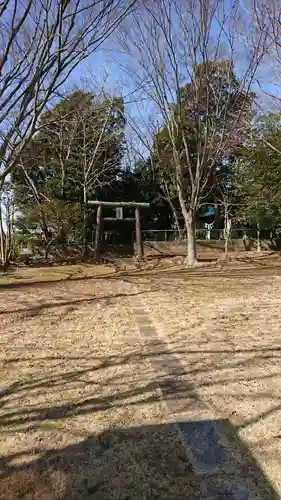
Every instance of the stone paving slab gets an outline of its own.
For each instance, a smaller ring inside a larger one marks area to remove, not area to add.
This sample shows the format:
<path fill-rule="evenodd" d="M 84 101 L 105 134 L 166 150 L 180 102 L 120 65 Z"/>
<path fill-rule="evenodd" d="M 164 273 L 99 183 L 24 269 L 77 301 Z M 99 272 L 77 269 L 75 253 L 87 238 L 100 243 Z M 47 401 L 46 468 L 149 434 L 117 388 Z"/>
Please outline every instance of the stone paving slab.
<path fill-rule="evenodd" d="M 218 431 L 215 420 L 198 420 L 194 421 L 176 422 L 181 432 L 187 455 L 191 462 L 195 471 L 199 474 L 219 473 L 221 472 L 232 473 L 237 469 L 237 464 L 232 453 L 230 443 L 228 447 L 221 443 L 222 439 Z"/>

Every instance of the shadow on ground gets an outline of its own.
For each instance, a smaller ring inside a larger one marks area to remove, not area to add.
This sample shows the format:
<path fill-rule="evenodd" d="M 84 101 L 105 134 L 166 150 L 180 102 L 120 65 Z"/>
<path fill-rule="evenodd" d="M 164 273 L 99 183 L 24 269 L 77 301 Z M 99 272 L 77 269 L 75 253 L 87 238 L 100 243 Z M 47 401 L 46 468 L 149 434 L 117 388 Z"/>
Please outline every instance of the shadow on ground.
<path fill-rule="evenodd" d="M 56 449 L 55 443 L 50 451 L 40 450 L 41 457 L 28 465 L 14 466 L 14 459 L 31 459 L 39 452 L 35 449 L 26 449 L 21 453 L 4 455 L 0 460 L 0 500 L 74 500 L 78 499 L 123 500 L 157 499 L 161 500 L 202 499 L 238 500 L 254 499 L 267 500 L 280 498 L 245 445 L 240 439 L 235 429 L 226 418 L 210 421 L 189 421 L 109 430 L 98 435 L 92 435 L 83 441 L 61 449 Z M 36 427 L 56 421 L 85 414 L 92 415 L 94 424 L 96 412 L 128 405 L 136 407 L 143 402 L 149 403 L 157 400 L 157 395 L 150 393 L 156 386 L 160 387 L 168 408 L 174 408 L 180 405 L 182 409 L 198 404 L 198 395 L 193 386 L 184 378 L 188 374 L 177 360 L 176 354 L 184 352 L 183 345 L 169 353 L 161 342 L 151 342 L 149 351 L 145 354 L 140 352 L 126 356 L 116 356 L 100 358 L 76 358 L 79 369 L 35 380 L 22 380 L 10 385 L 0 395 L 2 401 L 1 434 L 8 432 L 25 433 Z M 42 394 L 51 389 L 53 393 L 63 387 L 67 388 L 75 381 L 82 380 L 86 373 L 112 366 L 123 365 L 136 361 L 144 356 L 148 358 L 156 370 L 149 383 L 137 385 L 134 389 L 126 389 L 127 380 L 107 379 L 106 383 L 115 383 L 118 390 L 112 395 L 88 398 L 76 403 L 32 406 L 24 409 L 20 407 L 21 393 Z M 6 359 L 7 364 L 34 362 L 34 358 Z M 274 356 L 269 348 L 255 354 Z M 59 361 L 59 357 L 42 358 L 42 362 Z M 218 367 L 206 366 L 207 372 Z M 157 377 L 158 363 L 161 368 Z M 244 351 L 252 353 L 251 348 Z"/>
<path fill-rule="evenodd" d="M 234 428 L 227 419 L 222 418 L 215 421 L 200 422 L 192 421 L 178 423 L 188 449 L 187 457 L 175 423 L 143 426 L 109 430 L 99 435 L 90 436 L 82 442 L 60 449 L 56 448 L 55 440 L 50 451 L 25 449 L 18 458 L 27 457 L 34 461 L 28 465 L 14 466 L 14 460 L 18 457 L 10 453 L 0 458 L 0 500 L 69 500 L 89 498 L 100 500 L 131 500 L 230 499 L 276 499 L 280 498 L 245 445 L 241 441 Z M 118 407 L 132 407 L 141 412 L 141 404 L 153 402 L 158 398 L 154 388 L 160 388 L 171 414 L 177 406 L 182 415 L 187 408 L 200 403 L 197 388 L 209 385 L 214 386 L 214 397 L 217 386 L 225 383 L 219 356 L 230 355 L 229 366 L 233 370 L 250 363 L 280 360 L 280 346 L 251 347 L 234 351 L 230 349 L 222 350 L 211 349 L 207 343 L 186 344 L 186 340 L 167 344 L 157 337 L 148 317 L 141 312 L 140 324 L 146 352 L 138 349 L 125 355 L 94 357 L 88 349 L 87 356 L 67 357 L 52 356 L 46 357 L 22 357 L 5 359 L 4 363 L 10 368 L 15 364 L 16 379 L 0 393 L 0 404 L 2 412 L 0 433 L 24 434 L 42 425 L 69 418 L 75 420 L 81 415 L 89 415 L 94 428 L 95 413 L 112 409 L 117 411 Z M 95 381 L 95 372 L 113 366 L 130 364 L 143 359 L 149 362 L 149 378 L 141 379 L 132 387 L 129 383 L 134 365 L 124 374 L 111 373 Z M 47 376 L 19 377 L 22 372 L 22 364 L 30 365 L 36 362 L 51 366 L 53 362 L 57 369 Z M 76 384 L 88 385 L 91 390 L 86 397 L 63 401 L 59 397 L 60 391 L 76 390 Z M 204 367 L 198 367 L 195 362 L 182 363 L 179 358 L 189 354 L 212 355 L 206 358 Z M 278 399 L 272 407 L 254 417 L 254 421 L 261 420 L 264 416 L 279 410 L 281 405 Z M 39 310 L 52 308 L 54 303 L 44 301 L 42 305 L 29 307 L 30 314 L 37 314 Z M 21 399 L 30 394 L 32 398 L 40 395 L 39 404 L 23 406 Z M 233 380 L 244 380 L 247 385 L 252 377 L 233 372 Z M 67 366 L 67 371 L 62 371 L 60 362 L 75 359 L 75 368 Z M 200 371 L 206 375 L 201 384 L 194 385 L 194 377 Z M 109 394 L 99 393 L 99 384 L 115 388 Z M 198 475 L 200 461 L 208 465 L 209 473 Z M 59 395 L 55 404 L 51 405 L 47 397 L 49 392 Z M 54 304 L 56 306 L 77 303 L 75 299 Z M 32 344 L 22 346 L 25 353 L 32 350 Z M 249 417 L 240 427 L 253 423 L 253 418 Z M 220 443 L 220 436 L 224 436 L 223 445 L 213 446 L 215 441 Z M 241 353 L 249 354 L 249 359 L 239 359 Z M 97 298 L 87 297 L 77 301 L 93 301 Z M 86 383 L 84 376 L 89 373 L 93 376 Z M 277 376 L 271 373 L 262 375 L 262 378 Z M 259 398 L 263 396 L 256 392 L 252 397 Z M 219 463 L 220 467 L 212 467 L 212 463 Z M 241 393 L 240 397 L 251 397 Z M 34 460 L 34 454 L 41 458 Z"/>
<path fill-rule="evenodd" d="M 69 500 L 88 499 L 107 500 L 171 499 L 175 500 L 186 499 L 224 499 L 275 499 L 279 498 L 246 448 L 239 440 L 233 428 L 225 421 L 221 421 L 217 424 L 226 426 L 229 441 L 241 459 L 238 470 L 231 468 L 227 478 L 223 473 L 197 475 L 186 456 L 175 425 L 172 423 L 106 431 L 100 435 L 90 436 L 82 442 L 59 450 L 53 449 L 45 453 L 37 460 L 27 466 L 10 468 L 2 459 L 2 468 L 4 472 L 0 481 L 0 500 L 36 499 L 47 500 Z M 194 437 L 196 422 L 181 422 L 181 426 Z M 212 455 L 210 459 L 219 463 L 223 456 L 208 443 Z M 231 464 L 233 457 L 229 450 L 225 449 L 224 460 Z M 200 459 L 204 461 L 205 452 Z"/>
<path fill-rule="evenodd" d="M 48 301 L 44 301 L 38 304 L 32 304 L 27 307 L 22 307 L 22 306 L 17 309 L 13 308 L 8 309 L 0 310 L 0 315 L 4 315 L 18 313 L 23 313 L 30 317 L 38 315 L 42 311 L 54 308 L 63 307 L 70 307 L 69 313 L 73 310 L 72 307 L 81 305 L 87 303 L 101 303 L 104 305 L 109 305 L 111 302 L 121 298 L 130 297 L 146 294 L 148 294 L 154 290 L 149 289 L 144 290 L 131 293 L 118 293 L 101 296 L 88 296 L 81 298 L 77 298 L 57 301 L 55 300 L 47 302 Z"/>
<path fill-rule="evenodd" d="M 279 260 L 275 262 L 267 261 L 268 256 L 263 256 L 253 259 L 243 255 L 235 258 L 236 264 L 240 264 L 234 266 L 230 263 L 223 261 L 217 262 L 217 258 L 207 256 L 199 258 L 199 263 L 203 264 L 203 267 L 187 268 L 183 265 L 178 263 L 174 264 L 170 262 L 163 266 L 161 264 L 168 256 L 160 257 L 159 255 L 146 258 L 149 268 L 142 268 L 134 264 L 133 259 L 129 262 L 134 265 L 132 269 L 127 269 L 122 266 L 115 265 L 111 272 L 94 275 L 84 275 L 80 272 L 65 270 L 63 266 L 58 267 L 58 272 L 54 271 L 51 279 L 46 279 L 46 276 L 38 276 L 34 275 L 32 279 L 26 279 L 22 276 L 18 276 L 14 273 L 6 276 L 10 281 L 0 282 L 0 291 L 21 289 L 54 287 L 58 284 L 82 282 L 90 283 L 98 280 L 117 281 L 122 280 L 125 278 L 134 280 L 140 278 L 166 278 L 171 280 L 179 278 L 186 280 L 197 278 L 205 280 L 208 275 L 214 278 L 230 278 L 235 280 L 240 276 L 246 279 L 255 279 L 259 276 L 275 276 L 281 274 L 281 266 Z"/>
<path fill-rule="evenodd" d="M 88 356 L 62 356 L 58 355 L 44 356 L 23 356 L 6 358 L 3 365 L 8 369 L 22 373 L 25 366 L 40 365 L 49 365 L 52 374 L 34 378 L 31 374 L 15 381 L 0 390 L 0 434 L 11 431 L 23 433 L 34 427 L 48 422 L 97 413 L 113 408 L 128 407 L 136 407 L 136 412 L 139 405 L 152 403 L 160 399 L 155 394 L 155 389 L 160 388 L 168 408 L 173 412 L 179 407 L 179 411 L 184 412 L 201 401 L 197 389 L 212 387 L 216 397 L 216 390 L 228 383 L 240 381 L 245 383 L 245 393 L 241 392 L 240 396 L 252 400 L 264 398 L 264 393 L 258 391 L 251 395 L 246 392 L 247 384 L 259 380 L 263 381 L 276 377 L 279 372 L 265 373 L 259 376 L 240 373 L 245 365 L 251 366 L 266 363 L 280 363 L 281 347 L 275 345 L 241 349 L 236 350 L 208 348 L 203 341 L 201 346 L 193 347 L 192 342 L 187 349 L 185 343 L 170 343 L 169 351 L 163 341 L 152 338 L 150 330 L 151 339 L 146 342 L 146 351 L 131 351 L 127 355 L 93 356 L 89 350 Z M 130 372 L 113 373 L 107 375 L 106 369 L 123 366 L 134 370 L 134 365 L 143 360 L 148 361 L 153 370 L 149 375 L 149 383 L 141 380 L 132 387 L 129 383 Z M 278 412 L 281 408 L 280 400 L 276 399 L 275 403 L 254 416 L 249 415 L 247 419 L 236 424 L 239 430 Z M 93 389 L 87 398 L 64 402 L 59 401 L 60 391 L 75 391 L 77 386 L 86 386 Z M 195 355 L 209 356 L 204 366 L 198 367 L 196 361 L 189 360 L 188 365 L 181 364 L 180 358 Z M 28 406 L 22 406 L 21 401 L 28 396 L 46 398 L 44 404 Z M 226 356 L 231 356 L 227 366 L 232 372 L 226 381 L 224 373 L 225 366 L 218 361 Z M 106 385 L 114 387 L 114 391 L 106 395 L 99 395 L 99 384 L 104 382 Z M 56 405 L 48 404 L 48 394 L 58 395 Z M 204 374 L 204 379 L 195 385 L 191 382 L 197 374 Z M 68 363 L 71 368 L 60 370 L 61 363 Z M 98 373 L 102 374 L 102 378 L 94 377 Z M 92 380 L 84 378 L 91 374 Z M 26 344 L 25 351 L 30 347 Z M 74 361 L 75 369 L 71 366 Z M 272 428 L 270 435 L 275 432 Z"/>

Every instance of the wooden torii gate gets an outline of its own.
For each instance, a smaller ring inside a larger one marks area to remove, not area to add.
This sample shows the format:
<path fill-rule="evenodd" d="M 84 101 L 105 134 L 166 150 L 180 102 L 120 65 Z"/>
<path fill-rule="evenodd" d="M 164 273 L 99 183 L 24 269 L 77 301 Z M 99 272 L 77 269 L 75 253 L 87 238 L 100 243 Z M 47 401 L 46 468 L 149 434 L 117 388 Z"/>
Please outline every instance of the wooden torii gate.
<path fill-rule="evenodd" d="M 97 258 L 100 254 L 102 233 L 103 229 L 103 221 L 109 220 L 112 221 L 118 220 L 131 221 L 135 221 L 136 240 L 136 244 L 137 254 L 139 257 L 143 256 L 143 246 L 141 226 L 141 222 L 140 209 L 150 207 L 149 203 L 139 202 L 114 202 L 94 200 L 88 200 L 88 207 L 97 206 L 96 228 L 95 241 L 95 254 Z M 116 217 L 103 217 L 102 207 L 108 207 L 116 209 Z M 123 208 L 135 208 L 135 217 L 123 218 Z"/>

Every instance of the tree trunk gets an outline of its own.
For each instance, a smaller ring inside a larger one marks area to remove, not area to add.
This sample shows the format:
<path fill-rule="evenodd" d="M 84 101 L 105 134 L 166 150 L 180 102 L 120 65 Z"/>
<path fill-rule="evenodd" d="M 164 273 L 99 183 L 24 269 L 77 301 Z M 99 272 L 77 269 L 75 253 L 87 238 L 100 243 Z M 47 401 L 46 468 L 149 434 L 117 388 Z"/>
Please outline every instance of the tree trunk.
<path fill-rule="evenodd" d="M 87 231 L 88 216 L 87 199 L 87 191 L 85 186 L 84 185 L 83 199 L 84 205 L 83 210 L 84 208 L 83 219 L 83 238 L 82 255 L 83 259 L 86 259 L 87 258 L 88 250 Z"/>
<path fill-rule="evenodd" d="M 2 216 L 2 212 L 0 210 L 0 248 L 1 256 L 0 254 L 1 259 L 1 263 L 3 267 L 3 270 L 5 270 L 7 266 L 7 262 L 5 248 L 5 236 L 3 228 Z"/>
<path fill-rule="evenodd" d="M 225 234 L 224 250 L 225 259 L 226 257 L 227 259 L 228 253 L 228 245 L 229 239 L 228 234 Z"/>
<path fill-rule="evenodd" d="M 226 231 L 225 232 L 225 239 L 224 250 L 225 258 L 227 258 L 228 254 L 229 242 L 231 231 L 231 220 L 229 220 L 228 223 L 229 225 Z"/>
<path fill-rule="evenodd" d="M 257 223 L 257 251 L 260 252 L 261 252 L 261 248 L 260 235 L 260 225 L 258 221 Z"/>
<path fill-rule="evenodd" d="M 179 172 L 178 172 L 178 178 L 177 187 L 178 197 L 182 213 L 185 223 L 187 234 L 187 257 L 186 261 L 188 266 L 193 267 L 197 264 L 196 247 L 196 231 L 195 214 L 195 210 L 190 209 L 190 210 L 187 209 L 183 192 L 182 186 L 180 181 Z"/>
<path fill-rule="evenodd" d="M 190 210 L 187 214 L 187 216 L 185 219 L 186 228 L 187 232 L 187 262 L 188 266 L 193 267 L 197 264 L 196 240 L 196 231 L 195 212 Z"/>
<path fill-rule="evenodd" d="M 45 249 L 45 260 L 48 260 L 49 254 L 50 244 L 47 240 L 46 242 Z"/>
<path fill-rule="evenodd" d="M 103 226 L 102 213 L 102 206 L 100 205 L 97 210 L 96 226 L 95 243 L 95 256 L 97 259 L 100 255 L 101 249 L 102 229 L 103 231 L 102 224 Z"/>
<path fill-rule="evenodd" d="M 231 220 L 229 217 L 228 211 L 227 207 L 225 207 L 224 226 L 224 240 L 225 238 L 224 250 L 225 258 L 227 258 L 228 254 L 228 250 L 229 242 L 231 231 Z"/>

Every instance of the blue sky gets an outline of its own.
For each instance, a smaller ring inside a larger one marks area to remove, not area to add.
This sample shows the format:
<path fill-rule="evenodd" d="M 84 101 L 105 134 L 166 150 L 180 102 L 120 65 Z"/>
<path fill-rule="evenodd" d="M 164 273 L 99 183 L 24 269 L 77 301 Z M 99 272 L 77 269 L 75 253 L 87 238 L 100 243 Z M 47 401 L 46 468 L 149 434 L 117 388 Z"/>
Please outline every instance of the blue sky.
<path fill-rule="evenodd" d="M 94 53 L 81 65 L 73 72 L 68 83 L 70 87 L 73 85 L 82 86 L 86 90 L 93 90 L 95 87 L 99 88 L 104 82 L 105 74 L 106 78 L 105 89 L 114 94 L 115 92 L 120 93 L 124 96 L 128 114 L 137 122 L 139 121 L 139 109 L 133 101 L 134 97 L 131 93 L 135 91 L 135 84 L 133 75 L 127 75 L 123 68 L 130 59 L 130 58 L 116 49 L 116 45 L 112 40 L 105 43 L 103 47 Z M 273 83 L 274 76 L 269 61 L 264 61 L 260 67 L 256 75 L 259 79 L 259 85 L 255 82 L 252 88 L 256 93 L 265 112 L 270 109 L 272 103 L 270 98 L 267 94 L 280 95 L 279 87 Z M 237 42 L 236 49 L 237 51 L 235 69 L 238 77 L 244 73 L 247 65 L 247 62 L 243 45 L 243 38 L 241 38 L 241 43 Z M 142 110 L 142 119 L 151 112 L 153 105 L 147 101 Z M 218 34 L 218 26 L 215 22 L 212 29 L 212 35 L 215 39 Z M 247 28 L 247 18 L 244 28 Z"/>

